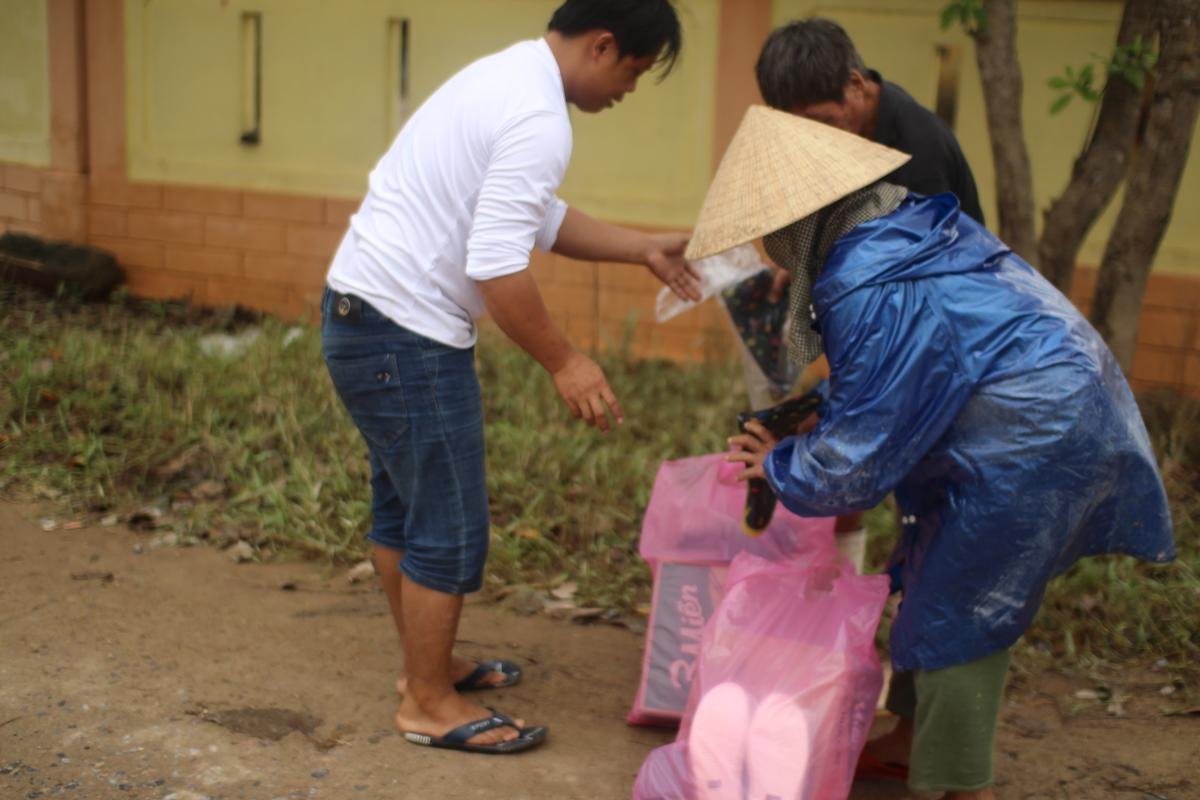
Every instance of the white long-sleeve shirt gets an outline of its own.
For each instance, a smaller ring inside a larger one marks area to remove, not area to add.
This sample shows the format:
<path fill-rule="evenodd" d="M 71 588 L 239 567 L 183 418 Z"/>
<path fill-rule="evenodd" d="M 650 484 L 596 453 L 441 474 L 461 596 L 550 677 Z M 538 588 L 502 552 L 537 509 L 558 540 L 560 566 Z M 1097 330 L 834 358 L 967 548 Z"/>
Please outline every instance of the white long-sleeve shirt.
<path fill-rule="evenodd" d="M 486 312 L 477 282 L 525 270 L 533 246 L 548 250 L 554 243 L 568 207 L 555 194 L 571 157 L 572 137 L 561 74 L 548 44 L 542 39 L 519 43 L 471 64 L 444 83 L 412 116 L 370 175 L 368 191 L 334 257 L 326 279 L 330 288 L 362 297 L 401 326 L 447 345 L 464 348 L 475 344 L 475 320 Z"/>

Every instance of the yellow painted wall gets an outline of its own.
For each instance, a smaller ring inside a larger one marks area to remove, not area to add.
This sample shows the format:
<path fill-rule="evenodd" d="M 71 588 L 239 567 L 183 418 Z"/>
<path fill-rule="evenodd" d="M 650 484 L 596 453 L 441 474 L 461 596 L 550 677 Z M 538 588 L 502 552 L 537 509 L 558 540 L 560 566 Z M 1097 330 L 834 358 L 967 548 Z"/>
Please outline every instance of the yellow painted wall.
<path fill-rule="evenodd" d="M 50 159 L 50 107 L 46 7 L 46 0 L 4 0 L 0 12 L 0 126 L 0 159 L 37 166 L 48 166 Z"/>
<path fill-rule="evenodd" d="M 410 105 L 414 108 L 457 69 L 512 42 L 540 35 L 557 3 L 552 0 L 364 0 L 338 4 L 314 0 L 125 0 L 126 28 L 128 154 L 131 177 L 141 180 L 256 188 L 355 197 L 365 189 L 366 176 L 395 133 L 388 88 L 394 81 L 389 58 L 388 19 L 410 19 Z M 718 0 L 685 0 L 681 5 L 686 27 L 685 57 L 677 71 L 661 86 L 648 79 L 621 106 L 596 117 L 575 112 L 575 156 L 562 190 L 564 198 L 591 213 L 609 218 L 665 225 L 690 225 L 709 180 Z M 243 66 L 242 13 L 255 10 L 263 14 L 263 142 L 256 147 L 241 146 Z"/>
<path fill-rule="evenodd" d="M 988 222 L 996 222 L 994 174 L 973 42 L 958 29 L 942 32 L 938 19 L 945 0 L 775 0 L 772 14 L 775 26 L 812 13 L 833 18 L 847 29 L 867 64 L 908 90 L 920 103 L 933 107 L 938 65 L 935 47 L 940 43 L 963 47 L 956 133 L 975 175 Z M 1050 116 L 1048 109 L 1057 94 L 1046 85 L 1047 79 L 1062 72 L 1065 65 L 1082 66 L 1096 53 L 1110 53 L 1114 44 L 1122 3 L 1105 0 L 1020 0 L 1017 47 L 1025 89 L 1022 110 L 1038 209 L 1045 210 L 1054 196 L 1065 188 L 1074 158 L 1082 147 L 1095 107 L 1075 99 L 1061 114 Z M 1157 271 L 1200 273 L 1200 228 L 1193 223 L 1200 213 L 1200 134 L 1196 134 L 1172 219 L 1154 265 Z M 1098 264 L 1122 198 L 1119 194 L 1098 222 L 1079 255 L 1083 262 Z"/>

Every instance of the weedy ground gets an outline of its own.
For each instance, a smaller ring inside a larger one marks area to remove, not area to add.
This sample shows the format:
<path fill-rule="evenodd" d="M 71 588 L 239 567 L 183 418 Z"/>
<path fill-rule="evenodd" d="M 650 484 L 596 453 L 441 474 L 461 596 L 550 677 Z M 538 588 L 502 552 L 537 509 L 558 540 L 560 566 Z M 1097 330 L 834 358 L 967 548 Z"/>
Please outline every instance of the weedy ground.
<path fill-rule="evenodd" d="M 95 520 L 114 518 L 171 531 L 180 543 L 248 541 L 264 559 L 289 552 L 343 564 L 362 558 L 369 515 L 368 471 L 360 439 L 332 390 L 322 363 L 318 330 L 236 310 L 200 311 L 181 304 L 138 301 L 119 294 L 105 304 L 86 304 L 64 297 L 50 300 L 22 288 L 0 284 L 0 498 L 50 500 L 64 516 Z M 476 352 L 484 394 L 493 528 L 487 590 L 521 586 L 550 589 L 571 581 L 579 604 L 633 613 L 649 600 L 649 575 L 636 550 L 640 522 L 660 461 L 722 450 L 745 397 L 736 363 L 719 359 L 692 366 L 630 359 L 626 343 L 614 342 L 600 360 L 627 414 L 624 426 L 605 436 L 569 418 L 542 369 L 497 334 L 484 332 Z M 1117 557 L 1087 559 L 1054 582 L 1020 653 L 1029 662 L 1049 658 L 1083 665 L 1165 661 L 1174 673 L 1195 676 L 1200 658 L 1200 404 L 1172 394 L 1140 397 L 1172 502 L 1180 559 L 1158 568 Z M 881 568 L 892 545 L 894 515 L 885 505 L 869 514 L 869 565 Z"/>

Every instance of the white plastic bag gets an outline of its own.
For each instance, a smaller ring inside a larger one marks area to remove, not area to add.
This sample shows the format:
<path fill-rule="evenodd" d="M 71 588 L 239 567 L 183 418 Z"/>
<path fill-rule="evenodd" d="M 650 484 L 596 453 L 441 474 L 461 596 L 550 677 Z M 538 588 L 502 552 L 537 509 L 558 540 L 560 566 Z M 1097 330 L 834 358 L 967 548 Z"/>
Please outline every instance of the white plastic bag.
<path fill-rule="evenodd" d="M 660 324 L 693 307 L 726 288 L 768 268 L 752 244 L 744 244 L 691 263 L 701 277 L 701 300 L 697 302 L 683 300 L 666 287 L 660 290 L 656 302 L 656 319 Z"/>

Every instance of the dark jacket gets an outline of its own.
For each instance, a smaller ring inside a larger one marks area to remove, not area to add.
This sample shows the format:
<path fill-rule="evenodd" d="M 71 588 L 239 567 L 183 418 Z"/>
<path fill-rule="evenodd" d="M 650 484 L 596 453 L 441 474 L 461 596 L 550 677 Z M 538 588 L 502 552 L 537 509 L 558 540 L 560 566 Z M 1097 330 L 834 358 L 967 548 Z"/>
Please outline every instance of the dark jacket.
<path fill-rule="evenodd" d="M 920 104 L 900 86 L 882 79 L 873 69 L 867 76 L 881 85 L 881 90 L 873 139 L 879 143 L 912 155 L 912 159 L 883 179 L 924 195 L 934 195 L 949 191 L 956 196 L 963 211 L 983 225 L 984 219 L 973 176 L 954 134 L 942 120 Z"/>

